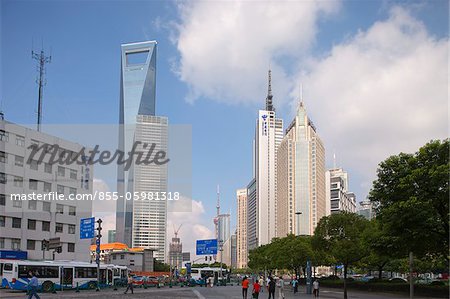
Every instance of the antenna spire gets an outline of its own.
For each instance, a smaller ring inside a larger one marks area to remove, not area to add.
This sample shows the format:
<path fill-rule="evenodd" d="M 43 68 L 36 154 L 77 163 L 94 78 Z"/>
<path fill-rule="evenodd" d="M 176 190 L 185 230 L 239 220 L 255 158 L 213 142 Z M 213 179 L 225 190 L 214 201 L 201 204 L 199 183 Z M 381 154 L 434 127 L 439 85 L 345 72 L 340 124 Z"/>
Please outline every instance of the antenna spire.
<path fill-rule="evenodd" d="M 266 111 L 273 111 L 276 109 L 274 109 L 272 100 L 273 98 L 272 92 L 271 79 L 271 71 L 269 68 L 268 75 L 268 94 L 266 100 Z"/>
<path fill-rule="evenodd" d="M 50 63 L 51 61 L 51 55 L 46 57 L 43 48 L 43 41 L 42 43 L 42 48 L 40 52 L 41 53 L 34 52 L 33 48 L 32 51 L 32 59 L 34 59 L 38 61 L 38 67 L 37 65 L 38 73 L 38 79 L 37 77 L 36 82 L 38 85 L 38 106 L 37 127 L 37 131 L 41 131 L 42 115 L 43 93 L 43 88 L 46 84 L 45 75 L 45 64 Z"/>

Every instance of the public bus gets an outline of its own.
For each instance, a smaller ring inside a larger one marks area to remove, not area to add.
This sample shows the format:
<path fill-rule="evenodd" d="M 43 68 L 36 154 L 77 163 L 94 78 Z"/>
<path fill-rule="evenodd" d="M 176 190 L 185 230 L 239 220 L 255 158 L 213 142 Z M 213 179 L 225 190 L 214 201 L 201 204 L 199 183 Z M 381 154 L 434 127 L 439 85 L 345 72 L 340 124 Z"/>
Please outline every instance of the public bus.
<path fill-rule="evenodd" d="M 97 265 L 92 263 L 71 261 L 37 261 L 0 259 L 0 271 L 1 287 L 17 290 L 26 290 L 30 279 L 28 273 L 31 271 L 36 274 L 39 282 L 39 290 L 46 292 L 54 290 L 72 289 L 76 288 L 85 289 L 95 289 L 97 286 Z M 109 264 L 100 264 L 100 280 L 99 287 L 111 286 L 118 281 L 123 281 L 127 276 L 129 271 L 126 266 L 120 266 Z"/>
<path fill-rule="evenodd" d="M 206 279 L 210 277 L 213 277 L 215 282 L 219 281 L 220 275 L 220 268 L 205 267 L 203 268 L 192 268 L 191 271 L 191 278 L 197 280 L 202 279 Z M 225 279 L 227 276 L 228 272 L 226 269 L 222 269 L 222 277 Z"/>

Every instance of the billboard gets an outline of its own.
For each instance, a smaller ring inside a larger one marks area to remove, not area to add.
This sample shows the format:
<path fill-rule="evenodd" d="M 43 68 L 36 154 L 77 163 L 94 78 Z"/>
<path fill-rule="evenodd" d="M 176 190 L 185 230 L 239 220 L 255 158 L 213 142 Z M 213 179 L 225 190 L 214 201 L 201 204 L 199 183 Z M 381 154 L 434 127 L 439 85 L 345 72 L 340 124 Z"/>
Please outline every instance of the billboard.
<path fill-rule="evenodd" d="M 210 239 L 206 240 L 197 240 L 196 243 L 196 255 L 213 255 L 217 254 L 218 246 L 217 239 Z"/>

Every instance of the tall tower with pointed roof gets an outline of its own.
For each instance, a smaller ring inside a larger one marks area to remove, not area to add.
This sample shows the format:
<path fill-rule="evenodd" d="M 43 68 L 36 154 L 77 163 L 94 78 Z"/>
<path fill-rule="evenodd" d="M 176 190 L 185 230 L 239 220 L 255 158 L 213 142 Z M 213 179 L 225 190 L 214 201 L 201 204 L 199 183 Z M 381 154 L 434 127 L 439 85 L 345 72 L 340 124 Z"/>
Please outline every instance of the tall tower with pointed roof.
<path fill-rule="evenodd" d="M 277 149 L 283 137 L 283 120 L 276 117 L 275 109 L 273 105 L 273 101 L 271 75 L 270 69 L 268 75 L 268 91 L 265 110 L 259 110 L 255 133 L 254 146 L 254 162 L 253 169 L 254 177 L 251 183 L 255 187 L 251 189 L 253 193 L 248 195 L 248 228 L 247 233 L 249 250 L 268 243 L 276 236 L 276 168 L 277 162 L 276 157 Z"/>

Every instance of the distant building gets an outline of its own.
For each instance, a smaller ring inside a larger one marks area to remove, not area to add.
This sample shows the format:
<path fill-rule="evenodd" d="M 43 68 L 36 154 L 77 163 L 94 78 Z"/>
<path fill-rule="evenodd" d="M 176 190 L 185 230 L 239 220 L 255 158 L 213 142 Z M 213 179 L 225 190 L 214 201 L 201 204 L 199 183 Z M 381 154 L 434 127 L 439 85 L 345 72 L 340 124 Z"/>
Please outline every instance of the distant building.
<path fill-rule="evenodd" d="M 319 220 L 326 215 L 325 164 L 325 149 L 313 123 L 306 113 L 306 109 L 302 101 L 298 106 L 296 115 L 294 119 L 286 130 L 286 134 L 277 153 L 278 158 L 278 162 L 277 166 L 280 173 L 277 177 L 277 202 L 276 211 L 278 219 L 277 224 L 278 229 L 277 236 L 283 237 L 290 233 L 297 235 L 311 235 L 313 234 Z"/>
<path fill-rule="evenodd" d="M 237 253 L 236 260 L 237 258 L 236 265 L 237 268 L 246 268 L 247 266 L 248 253 L 247 246 L 248 239 L 247 238 L 247 189 L 238 189 L 236 193 L 237 199 L 237 223 L 236 240 L 236 244 L 237 248 L 236 249 Z"/>
<path fill-rule="evenodd" d="M 182 254 L 182 258 L 183 262 L 185 261 L 189 261 L 187 262 L 191 261 L 190 256 L 190 252 L 183 252 Z"/>
<path fill-rule="evenodd" d="M 219 242 L 221 239 L 223 242 L 227 241 L 230 237 L 231 233 L 230 232 L 230 221 L 231 215 L 229 214 L 220 214 L 218 217 L 218 238 Z"/>
<path fill-rule="evenodd" d="M 171 265 L 173 269 L 178 269 L 179 271 L 182 267 L 183 258 L 182 245 L 180 238 L 178 236 L 178 232 L 175 232 L 175 237 L 172 238 L 172 240 L 169 245 L 169 265 Z"/>
<path fill-rule="evenodd" d="M 368 200 L 367 200 L 359 203 L 359 205 L 357 213 L 358 214 L 365 217 L 366 219 L 370 220 L 376 217 L 375 213 L 372 203 Z"/>
<path fill-rule="evenodd" d="M 108 230 L 108 243 L 114 243 L 115 241 L 115 235 L 116 231 L 114 230 Z"/>
<path fill-rule="evenodd" d="M 237 240 L 236 231 L 231 237 L 231 268 L 236 269 L 237 267 Z"/>
<path fill-rule="evenodd" d="M 154 272 L 154 267 L 153 250 L 149 249 L 143 249 L 140 251 L 117 251 L 110 253 L 109 262 L 113 264 L 123 266 L 127 266 L 131 271 L 146 272 Z"/>
<path fill-rule="evenodd" d="M 344 211 L 354 213 L 356 213 L 356 197 L 354 193 L 348 191 L 349 181 L 348 177 L 348 173 L 341 168 L 334 168 L 326 171 L 326 189 L 327 211 L 327 215 Z"/>
<path fill-rule="evenodd" d="M 89 261 L 89 253 L 90 239 L 80 239 L 80 219 L 92 217 L 92 200 L 75 200 L 75 196 L 92 195 L 93 181 L 93 166 L 79 163 L 62 164 L 58 163 L 50 164 L 50 158 L 53 153 L 58 156 L 73 157 L 83 150 L 84 146 L 67 140 L 12 123 L 0 119 L 0 251 L 7 250 L 22 251 L 22 256 L 26 254 L 28 259 L 34 260 L 51 259 L 53 250 L 43 252 L 42 247 L 42 241 L 60 237 L 62 252 L 55 254 L 55 260 L 66 260 Z M 14 196 L 19 195 L 32 196 L 33 192 L 37 196 L 42 196 L 40 200 L 23 200 Z M 73 200 L 51 200 L 48 195 L 64 194 L 65 199 L 73 198 Z M 36 145 L 42 148 L 33 158 L 31 145 Z M 89 154 L 89 149 L 84 149 L 85 154 Z M 46 145 L 55 147 L 45 149 Z M 39 161 L 42 154 L 43 160 Z"/>

